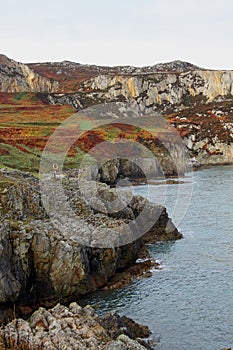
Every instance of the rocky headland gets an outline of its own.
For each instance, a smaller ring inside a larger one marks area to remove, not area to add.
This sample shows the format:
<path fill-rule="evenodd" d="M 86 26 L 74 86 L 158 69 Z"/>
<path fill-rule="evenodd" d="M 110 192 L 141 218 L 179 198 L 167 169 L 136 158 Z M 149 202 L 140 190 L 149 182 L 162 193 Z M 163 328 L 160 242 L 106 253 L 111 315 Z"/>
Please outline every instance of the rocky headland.
<path fill-rule="evenodd" d="M 48 78 L 42 76 L 31 70 L 29 66 L 15 61 L 11 59 L 4 55 L 0 55 L 0 91 L 2 92 L 11 93 L 28 91 L 53 92 L 57 91 L 58 87 L 58 83 Z"/>
<path fill-rule="evenodd" d="M 53 308 L 48 310 L 44 308 L 40 308 L 35 312 L 31 316 L 28 320 L 18 319 L 13 321 L 0 329 L 0 348 L 3 350 L 42 350 L 46 349 L 53 350 L 63 349 L 78 350 L 140 350 L 153 349 L 156 344 L 148 327 L 140 325 L 126 317 L 121 317 L 113 312 L 102 317 L 98 317 L 90 306 L 83 308 L 74 302 L 67 307 L 58 304 Z"/>
<path fill-rule="evenodd" d="M 122 286 L 138 276 L 148 277 L 148 273 L 157 264 L 150 260 L 145 244 L 161 240 L 174 240 L 182 237 L 169 219 L 165 208 L 151 203 L 139 196 L 133 197 L 129 204 L 122 210 L 109 214 L 105 204 L 113 198 L 115 189 L 112 189 L 105 184 L 100 184 L 99 191 L 104 199 L 101 204 L 101 198 L 91 198 L 95 201 L 98 200 L 98 206 L 93 208 L 81 195 L 75 179 L 67 176 L 63 179 L 64 188 L 72 209 L 84 221 L 98 228 L 100 224 L 108 228 L 117 228 L 121 225 L 135 219 L 147 204 L 147 220 L 152 222 L 150 230 L 143 236 L 131 241 L 127 245 L 104 248 L 95 247 L 96 233 L 92 238 L 92 232 L 85 231 L 85 226 L 71 227 L 67 221 L 67 229 L 63 231 L 54 226 L 53 221 L 48 216 L 41 202 L 38 180 L 31 175 L 17 171 L 0 170 L 0 208 L 1 216 L 0 235 L 1 239 L 0 270 L 0 292 L 1 316 L 2 320 L 12 317 L 12 311 L 15 304 L 17 315 L 29 313 L 39 305 L 51 307 L 58 302 L 66 303 L 76 300 L 82 296 L 103 287 Z M 90 244 L 85 246 L 80 243 L 80 238 L 88 236 Z M 143 262 L 137 262 L 138 258 L 146 259 L 147 263 Z M 158 211 L 160 216 L 156 219 L 152 216 Z M 115 277 L 120 273 L 118 280 L 110 280 Z"/>
<path fill-rule="evenodd" d="M 142 73 L 112 75 L 100 75 L 89 80 L 81 83 L 78 91 L 70 94 L 50 94 L 46 97 L 51 104 L 68 104 L 79 110 L 86 108 L 90 105 L 107 102 L 114 102 L 119 101 L 132 103 L 140 109 L 143 114 L 153 115 L 159 112 L 173 124 L 183 139 L 192 160 L 192 165 L 197 166 L 223 164 L 232 164 L 233 157 L 232 138 L 233 94 L 232 87 L 233 75 L 232 71 L 211 71 L 198 69 L 189 71 Z"/>
<path fill-rule="evenodd" d="M 146 244 L 162 240 L 174 240 L 182 237 L 169 218 L 165 208 L 151 203 L 139 196 L 133 198 L 122 208 L 125 198 L 119 204 L 119 210 L 109 211 L 110 203 L 116 199 L 116 188 L 112 188 L 121 177 L 136 181 L 144 178 L 143 168 L 148 174 L 151 166 L 144 157 L 140 168 L 131 160 L 121 158 L 107 162 L 102 167 L 98 175 L 98 198 L 92 195 L 92 177 L 87 185 L 88 201 L 80 192 L 75 172 L 68 170 L 61 182 L 72 212 L 92 228 L 93 232 L 84 225 L 74 225 L 72 221 L 62 222 L 64 230 L 55 225 L 56 209 L 63 205 L 62 196 L 60 202 L 50 202 L 55 215 L 50 217 L 43 206 L 38 179 L 27 173 L 4 169 L 0 171 L 0 316 L 3 326 L 0 332 L 0 348 L 5 349 L 69 349 L 142 350 L 149 346 L 139 339 L 149 336 L 149 331 L 139 334 L 132 331 L 132 322 L 112 314 L 101 320 L 90 307 L 82 308 L 75 303 L 82 296 L 100 289 L 121 287 L 131 283 L 134 278 L 148 277 L 157 264 L 150 259 Z M 68 61 L 54 63 L 22 64 L 0 55 L 0 86 L 3 121 L 2 133 L 0 141 L 0 153 L 3 159 L 2 164 L 8 166 L 11 159 L 17 159 L 16 166 L 26 158 L 24 169 L 29 165 L 34 170 L 49 136 L 59 124 L 51 113 L 51 109 L 65 113 L 64 118 L 68 117 L 63 107 L 68 105 L 72 114 L 92 106 L 109 102 L 128 102 L 139 109 L 143 115 L 162 115 L 175 127 L 183 140 L 192 165 L 196 167 L 215 164 L 232 164 L 233 156 L 232 140 L 233 134 L 232 120 L 233 116 L 233 72 L 202 69 L 185 62 L 176 61 L 149 67 L 102 67 L 83 65 Z M 117 244 L 109 247 L 98 247 L 95 235 L 101 225 L 108 232 L 130 222 L 140 215 L 146 206 L 148 222 L 153 223 L 147 232 L 124 245 Z M 159 177 L 164 174 L 170 176 L 177 175 L 176 165 L 167 151 L 159 146 L 156 138 L 148 138 L 148 134 L 137 140 L 150 149 L 159 160 L 161 167 L 157 167 Z M 51 119 L 31 119 L 33 109 L 42 116 L 45 110 Z M 24 112 L 27 105 L 27 113 L 21 118 L 12 119 L 12 109 L 17 115 Z M 51 177 L 51 194 L 57 192 L 56 180 Z M 179 148 L 174 143 L 173 147 L 179 159 Z M 155 221 L 155 212 L 160 212 Z M 112 326 L 113 321 L 117 323 L 118 327 Z M 76 152 L 71 153 L 71 159 Z"/>

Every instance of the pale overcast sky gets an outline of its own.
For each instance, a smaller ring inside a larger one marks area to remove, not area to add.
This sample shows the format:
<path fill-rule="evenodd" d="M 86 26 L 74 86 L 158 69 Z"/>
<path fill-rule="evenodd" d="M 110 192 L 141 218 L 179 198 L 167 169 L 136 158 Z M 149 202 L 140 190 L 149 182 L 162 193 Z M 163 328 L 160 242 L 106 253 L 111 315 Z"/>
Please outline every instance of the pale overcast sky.
<path fill-rule="evenodd" d="M 36 1 L 30 0 L 8 0 L 1 3 L 0 16 L 0 36 L 1 52 L 18 61 L 27 62 L 71 60 L 76 62 L 103 65 L 129 65 L 142 66 L 171 61 L 177 59 L 188 61 L 203 67 L 221 69 L 233 69 L 233 0 L 197 0 L 193 1 L 183 0 L 66 0 L 42 0 Z"/>

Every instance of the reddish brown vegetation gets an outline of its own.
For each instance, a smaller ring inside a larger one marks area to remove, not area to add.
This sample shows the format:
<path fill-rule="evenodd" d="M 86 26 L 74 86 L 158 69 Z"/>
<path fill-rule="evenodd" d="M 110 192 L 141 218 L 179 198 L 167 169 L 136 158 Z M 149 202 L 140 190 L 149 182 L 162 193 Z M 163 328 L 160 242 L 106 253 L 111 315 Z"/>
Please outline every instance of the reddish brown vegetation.
<path fill-rule="evenodd" d="M 29 64 L 30 68 L 31 68 L 37 73 L 45 77 L 56 80 L 60 83 L 59 91 L 68 93 L 80 90 L 79 89 L 79 84 L 84 81 L 93 78 L 99 74 L 98 68 L 94 66 L 84 66 L 76 64 L 70 63 L 65 66 L 61 65 L 61 63 L 53 64 L 48 63 L 46 64 Z"/>
<path fill-rule="evenodd" d="M 194 133 L 202 139 L 206 138 L 210 140 L 217 136 L 219 140 L 223 142 L 228 143 L 233 142 L 228 130 L 224 126 L 225 123 L 232 123 L 233 115 L 233 105 L 232 101 L 226 101 L 224 102 L 214 102 L 206 104 L 199 104 L 194 107 L 188 108 L 175 113 L 170 113 L 167 117 L 170 122 L 175 126 L 182 137 L 190 135 Z M 216 115 L 217 110 L 221 111 L 222 115 Z"/>
<path fill-rule="evenodd" d="M 39 99 L 36 95 L 28 93 L 22 94 L 10 94 L 0 93 L 0 146 L 0 155 L 5 156 L 10 155 L 10 151 L 5 147 L 10 146 L 26 154 L 36 154 L 44 149 L 49 137 L 53 132 L 57 126 L 74 112 L 70 107 L 64 106 L 52 106 Z"/>

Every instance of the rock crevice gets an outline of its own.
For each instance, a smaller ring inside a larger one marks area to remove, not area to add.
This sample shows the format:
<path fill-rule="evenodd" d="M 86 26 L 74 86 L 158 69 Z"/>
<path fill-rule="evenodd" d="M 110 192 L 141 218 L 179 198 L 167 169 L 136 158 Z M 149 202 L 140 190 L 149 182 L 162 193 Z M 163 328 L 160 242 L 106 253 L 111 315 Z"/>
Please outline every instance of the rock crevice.
<path fill-rule="evenodd" d="M 151 203 L 139 196 L 133 197 L 127 208 L 114 213 L 103 212 L 99 209 L 93 209 L 81 196 L 74 179 L 65 178 L 64 183 L 66 193 L 76 214 L 82 216 L 83 222 L 89 222 L 93 227 L 98 227 L 100 223 L 110 228 L 119 227 L 122 223 L 126 223 L 135 218 L 143 209 L 147 205 L 148 222 L 151 221 L 150 229 L 145 236 L 135 238 L 126 245 L 106 248 L 101 248 L 85 245 L 80 242 L 80 238 L 85 237 L 86 231 L 82 226 L 72 228 L 68 221 L 65 231 L 59 230 L 48 217 L 41 203 L 38 182 L 34 177 L 16 171 L 12 172 L 1 170 L 1 178 L 3 186 L 0 198 L 1 210 L 0 241 L 0 302 L 2 306 L 11 303 L 30 305 L 40 304 L 51 306 L 56 302 L 68 302 L 74 300 L 103 286 L 119 271 L 124 270 L 135 262 L 140 255 L 141 250 L 145 248 L 144 238 L 148 242 L 154 242 L 158 240 L 179 239 L 181 235 L 170 221 L 164 208 Z M 115 189 L 111 189 L 105 184 L 99 184 L 100 188 L 106 199 L 112 198 Z M 97 236 L 92 236 L 90 231 L 90 238 L 95 240 Z M 155 219 L 153 215 L 158 212 L 159 216 Z M 170 225 L 170 231 L 166 231 L 167 225 Z"/>

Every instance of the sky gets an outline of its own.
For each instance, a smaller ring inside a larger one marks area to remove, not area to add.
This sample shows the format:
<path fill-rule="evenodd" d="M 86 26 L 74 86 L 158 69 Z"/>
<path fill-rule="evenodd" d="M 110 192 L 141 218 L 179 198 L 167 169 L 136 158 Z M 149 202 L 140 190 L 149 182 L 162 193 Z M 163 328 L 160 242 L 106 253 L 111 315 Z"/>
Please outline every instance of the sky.
<path fill-rule="evenodd" d="M 197 0 L 193 1 L 183 0 L 66 0 L 42 0 L 36 1 L 30 0 L 8 0 L 1 3 L 0 16 L 0 53 L 21 62 L 39 62 L 68 60 L 85 64 L 146 66 L 176 60 L 188 61 L 201 67 L 215 69 L 233 69 L 233 0 Z"/>

